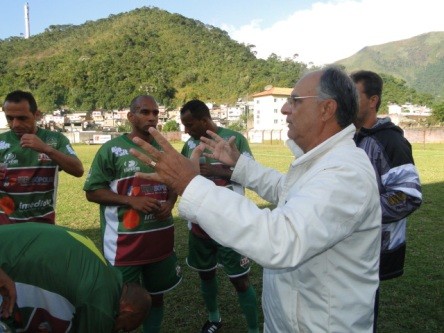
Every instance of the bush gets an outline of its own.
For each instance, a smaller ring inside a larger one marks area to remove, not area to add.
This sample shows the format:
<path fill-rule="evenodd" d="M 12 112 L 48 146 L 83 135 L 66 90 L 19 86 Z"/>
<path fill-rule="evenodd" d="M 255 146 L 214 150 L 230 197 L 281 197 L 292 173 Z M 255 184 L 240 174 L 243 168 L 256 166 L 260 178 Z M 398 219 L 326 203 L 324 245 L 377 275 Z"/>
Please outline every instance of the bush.
<path fill-rule="evenodd" d="M 176 121 L 172 120 L 168 120 L 164 125 L 162 129 L 163 132 L 175 132 L 180 130 L 180 126 L 179 125 Z"/>

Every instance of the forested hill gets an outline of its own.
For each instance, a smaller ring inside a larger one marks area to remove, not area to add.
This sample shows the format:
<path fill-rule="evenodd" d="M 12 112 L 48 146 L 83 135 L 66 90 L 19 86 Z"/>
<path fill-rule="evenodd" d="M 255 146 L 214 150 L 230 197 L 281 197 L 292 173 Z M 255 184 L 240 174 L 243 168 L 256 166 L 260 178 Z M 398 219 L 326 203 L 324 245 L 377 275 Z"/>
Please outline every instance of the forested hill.
<path fill-rule="evenodd" d="M 365 68 L 380 73 L 385 73 L 404 80 L 411 87 L 417 91 L 427 93 L 444 99 L 444 32 L 431 32 L 411 38 L 375 46 L 369 46 L 364 48 L 354 55 L 348 58 L 339 61 L 336 63 L 345 66 L 347 71 L 352 71 Z"/>
<path fill-rule="evenodd" d="M 233 102 L 238 98 L 261 90 L 267 85 L 291 87 L 307 65 L 289 59 L 283 60 L 273 55 L 266 60 L 256 59 L 252 45 L 244 45 L 231 40 L 225 31 L 182 16 L 151 7 L 139 9 L 80 25 L 60 25 L 48 27 L 44 32 L 27 39 L 13 37 L 0 41 L 0 99 L 13 89 L 21 89 L 33 91 L 43 112 L 65 107 L 75 110 L 111 109 L 127 107 L 131 98 L 140 93 L 151 93 L 163 104 L 173 107 L 193 98 L 216 102 Z"/>

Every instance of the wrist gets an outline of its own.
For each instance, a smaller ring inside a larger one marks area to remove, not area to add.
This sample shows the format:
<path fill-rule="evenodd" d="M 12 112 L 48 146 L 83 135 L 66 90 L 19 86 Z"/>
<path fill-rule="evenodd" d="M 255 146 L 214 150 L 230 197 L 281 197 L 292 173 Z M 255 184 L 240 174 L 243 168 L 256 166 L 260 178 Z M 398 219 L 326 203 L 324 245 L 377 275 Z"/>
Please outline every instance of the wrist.
<path fill-rule="evenodd" d="M 45 150 L 42 152 L 48 156 L 49 156 L 53 153 L 51 152 L 54 152 L 54 148 L 48 145 L 46 145 Z"/>

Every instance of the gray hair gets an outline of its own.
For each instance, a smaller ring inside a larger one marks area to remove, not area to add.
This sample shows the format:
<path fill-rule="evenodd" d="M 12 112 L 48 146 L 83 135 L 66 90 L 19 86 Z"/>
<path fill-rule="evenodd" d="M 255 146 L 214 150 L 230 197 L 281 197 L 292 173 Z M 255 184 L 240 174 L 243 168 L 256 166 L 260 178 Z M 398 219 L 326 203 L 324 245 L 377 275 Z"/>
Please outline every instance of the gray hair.
<path fill-rule="evenodd" d="M 321 99 L 334 99 L 337 103 L 336 119 L 340 127 L 344 128 L 351 124 L 355 121 L 358 111 L 359 106 L 358 101 L 358 94 L 354 82 L 341 68 L 334 66 L 330 66 L 322 70 L 323 71 L 318 88 L 318 94 Z"/>

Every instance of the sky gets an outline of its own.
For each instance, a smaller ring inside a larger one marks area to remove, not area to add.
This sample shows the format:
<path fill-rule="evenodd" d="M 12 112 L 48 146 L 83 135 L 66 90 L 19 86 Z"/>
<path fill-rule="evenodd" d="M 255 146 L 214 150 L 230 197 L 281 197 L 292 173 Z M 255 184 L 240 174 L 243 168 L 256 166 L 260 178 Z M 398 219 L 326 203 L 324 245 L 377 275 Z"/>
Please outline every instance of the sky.
<path fill-rule="evenodd" d="M 29 3 L 30 29 L 31 36 L 42 32 L 51 25 L 71 24 L 78 25 L 145 6 L 151 6 L 182 15 L 222 29 L 228 32 L 231 38 L 241 43 L 253 45 L 258 57 L 266 59 L 272 52 L 283 59 L 290 58 L 309 64 L 322 65 L 334 62 L 351 56 L 366 46 L 372 46 L 409 38 L 431 31 L 444 31 L 444 21 L 441 6 L 442 0 L 280 0 L 276 1 L 264 0 L 162 0 L 155 1 L 138 0 L 1 0 L 2 12 L 0 19 L 0 40 L 13 36 L 25 35 L 24 4 Z"/>

